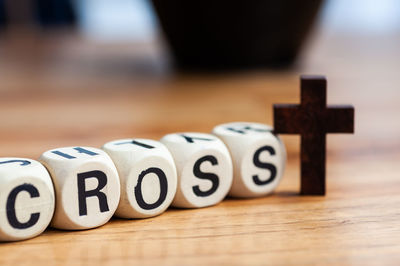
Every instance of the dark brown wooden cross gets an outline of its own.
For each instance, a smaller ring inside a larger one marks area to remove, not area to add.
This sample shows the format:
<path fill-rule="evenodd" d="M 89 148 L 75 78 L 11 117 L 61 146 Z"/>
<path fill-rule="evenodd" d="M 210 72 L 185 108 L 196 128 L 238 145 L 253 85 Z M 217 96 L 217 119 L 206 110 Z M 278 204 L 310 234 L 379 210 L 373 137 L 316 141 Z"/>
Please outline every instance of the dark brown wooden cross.
<path fill-rule="evenodd" d="M 301 194 L 306 195 L 325 195 L 326 136 L 327 133 L 354 133 L 354 108 L 348 105 L 334 106 L 326 106 L 327 102 L 326 97 L 327 93 L 326 88 L 327 83 L 325 77 L 321 76 L 301 76 L 301 104 L 296 104 L 292 105 L 286 104 L 278 104 L 274 105 L 274 127 L 275 133 L 292 134 L 301 134 Z"/>

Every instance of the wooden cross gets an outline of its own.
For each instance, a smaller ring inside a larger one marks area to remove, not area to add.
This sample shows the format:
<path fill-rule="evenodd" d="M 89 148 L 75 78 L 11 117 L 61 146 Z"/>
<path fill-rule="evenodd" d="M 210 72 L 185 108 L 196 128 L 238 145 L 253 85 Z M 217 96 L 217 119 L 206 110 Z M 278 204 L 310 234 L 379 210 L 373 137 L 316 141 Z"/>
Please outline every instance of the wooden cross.
<path fill-rule="evenodd" d="M 301 76 L 301 104 L 278 104 L 274 105 L 274 127 L 275 133 L 294 134 L 301 134 L 301 194 L 306 195 L 325 195 L 325 175 L 326 153 L 326 133 L 354 133 L 354 107 L 347 105 L 326 107 L 326 78 L 322 76 Z"/>

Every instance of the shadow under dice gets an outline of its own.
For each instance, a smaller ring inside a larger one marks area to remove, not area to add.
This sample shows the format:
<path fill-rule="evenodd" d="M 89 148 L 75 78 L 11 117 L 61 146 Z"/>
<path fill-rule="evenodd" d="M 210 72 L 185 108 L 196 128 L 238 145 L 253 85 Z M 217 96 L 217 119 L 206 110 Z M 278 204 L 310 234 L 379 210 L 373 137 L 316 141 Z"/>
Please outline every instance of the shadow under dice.
<path fill-rule="evenodd" d="M 41 234 L 49 224 L 53 216 L 55 203 L 54 191 L 50 176 L 44 166 L 38 162 L 30 159 L 20 158 L 0 158 L 0 241 L 11 241 L 28 239 Z"/>
<path fill-rule="evenodd" d="M 284 145 L 281 141 L 278 136 L 274 135 L 270 126 L 257 123 L 235 122 L 216 126 L 212 132 L 224 142 L 230 151 L 234 167 L 234 175 L 232 187 L 229 193 L 230 196 L 239 197 L 256 197 L 265 195 L 272 192 L 278 185 L 282 177 L 284 171 L 286 159 L 286 153 Z"/>
<path fill-rule="evenodd" d="M 106 223 L 112 216 L 117 208 L 120 196 L 120 184 L 118 174 L 116 168 L 111 159 L 105 152 L 99 149 L 88 147 L 65 147 L 47 151 L 40 156 L 40 162 L 44 164 L 52 178 L 56 194 L 56 208 L 51 225 L 56 228 L 75 230 L 92 228 L 100 226 Z"/>
<path fill-rule="evenodd" d="M 161 143 L 157 141 L 146 139 L 125 139 L 108 142 L 102 148 L 107 152 L 114 162 L 117 168 L 119 174 L 121 185 L 121 199 L 115 215 L 124 218 L 144 218 L 158 215 L 165 211 L 170 205 L 175 195 L 177 186 L 177 175 L 175 165 L 172 156 L 166 147 Z"/>
<path fill-rule="evenodd" d="M 178 183 L 176 195 L 172 203 L 173 206 L 187 208 L 197 208 L 214 205 L 223 200 L 227 194 L 232 184 L 232 162 L 228 150 L 222 141 L 213 135 L 200 133 L 178 133 L 165 135 L 161 140 L 167 147 L 174 159 L 178 175 Z"/>

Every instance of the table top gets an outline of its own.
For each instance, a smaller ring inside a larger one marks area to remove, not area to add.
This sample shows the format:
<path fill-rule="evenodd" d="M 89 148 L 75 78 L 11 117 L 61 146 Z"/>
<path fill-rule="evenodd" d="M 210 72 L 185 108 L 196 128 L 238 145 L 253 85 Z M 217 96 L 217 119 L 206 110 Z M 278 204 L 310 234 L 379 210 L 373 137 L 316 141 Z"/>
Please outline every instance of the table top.
<path fill-rule="evenodd" d="M 183 131 L 209 132 L 217 124 L 233 121 L 251 121 L 272 124 L 272 103 L 299 103 L 299 74 L 322 74 L 328 77 L 328 104 L 353 104 L 355 108 L 355 135 L 329 135 L 327 143 L 327 196 L 299 196 L 299 136 L 282 136 L 288 151 L 287 167 L 282 182 L 272 195 L 255 199 L 227 199 L 216 206 L 200 209 L 184 210 L 171 208 L 158 217 L 139 220 L 114 219 L 98 229 L 71 232 L 51 229 L 31 240 L 0 244 L 0 263 L 33 264 L 115 265 L 135 262 L 143 264 L 199 265 L 210 264 L 335 264 L 396 264 L 400 259 L 400 120 L 395 117 L 400 110 L 400 63 L 399 36 L 377 37 L 341 35 L 327 33 L 317 34 L 310 40 L 298 64 L 291 69 L 282 71 L 260 70 L 225 73 L 179 73 L 172 71 L 158 41 L 140 44 L 106 44 L 91 42 L 71 32 L 51 33 L 43 34 L 5 35 L 0 38 L 0 156 L 38 158 L 44 151 L 58 147 L 76 145 L 99 147 L 110 140 L 133 137 L 158 139 L 168 133 Z"/>

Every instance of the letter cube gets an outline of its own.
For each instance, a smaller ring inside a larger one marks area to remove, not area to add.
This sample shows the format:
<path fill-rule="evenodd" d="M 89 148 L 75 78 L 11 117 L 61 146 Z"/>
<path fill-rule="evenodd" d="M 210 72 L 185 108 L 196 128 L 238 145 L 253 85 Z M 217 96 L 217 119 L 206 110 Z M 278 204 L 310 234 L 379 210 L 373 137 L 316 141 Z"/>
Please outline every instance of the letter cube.
<path fill-rule="evenodd" d="M 178 133 L 165 135 L 160 141 L 165 144 L 171 153 L 176 165 L 178 176 L 178 183 L 176 195 L 173 201 L 172 205 L 177 207 L 190 208 L 196 208 L 214 205 L 222 201 L 229 191 L 232 181 L 233 176 L 232 163 L 228 150 L 222 141 L 213 135 L 200 133 Z"/>
<path fill-rule="evenodd" d="M 103 146 L 103 150 L 107 152 L 116 165 L 119 174 L 121 185 L 121 198 L 117 209 L 115 215 L 124 218 L 143 218 L 155 216 L 164 212 L 170 205 L 175 195 L 177 186 L 177 177 L 176 168 L 172 156 L 166 147 L 161 143 L 157 141 L 146 139 L 124 139 L 108 142 Z"/>
<path fill-rule="evenodd" d="M 43 165 L 34 160 L 22 158 L 0 158 L 0 241 L 11 241 L 22 240 L 34 237 L 42 233 L 49 224 L 53 216 L 55 204 L 55 199 L 53 186 L 49 174 Z"/>
<path fill-rule="evenodd" d="M 120 196 L 120 183 L 116 167 L 109 156 L 103 151 L 99 149 L 88 147 L 65 147 L 47 151 L 41 155 L 40 160 L 45 166 L 49 172 L 52 178 L 56 195 L 56 207 L 54 216 L 51 225 L 56 228 L 74 230 L 87 229 L 100 226 L 106 223 L 112 216 L 117 208 Z"/>
<path fill-rule="evenodd" d="M 232 187 L 229 193 L 230 196 L 239 197 L 256 197 L 265 195 L 272 192 L 278 185 L 283 175 L 286 159 L 286 153 L 284 145 L 278 136 L 274 135 L 270 126 L 257 123 L 235 122 L 216 126 L 212 132 L 217 136 L 225 143 L 229 150 L 233 161 L 234 169 L 234 175 Z"/>

